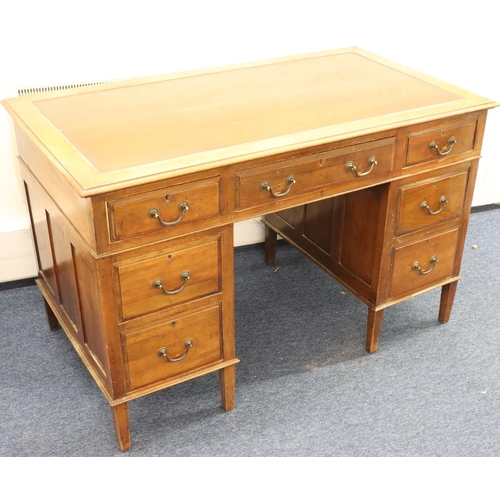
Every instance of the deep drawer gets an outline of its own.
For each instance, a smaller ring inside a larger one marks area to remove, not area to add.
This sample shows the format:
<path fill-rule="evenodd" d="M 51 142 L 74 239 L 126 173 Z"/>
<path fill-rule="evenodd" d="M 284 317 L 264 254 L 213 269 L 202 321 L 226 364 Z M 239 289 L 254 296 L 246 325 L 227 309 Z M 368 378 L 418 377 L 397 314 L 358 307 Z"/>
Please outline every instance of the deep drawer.
<path fill-rule="evenodd" d="M 465 121 L 440 123 L 431 129 L 423 130 L 407 135 L 406 153 L 404 166 L 408 167 L 422 163 L 439 160 L 444 160 L 452 158 L 460 154 L 466 153 L 474 150 L 476 139 L 477 119 Z"/>
<path fill-rule="evenodd" d="M 406 245 L 394 248 L 390 297 L 397 298 L 429 287 L 452 276 L 458 235 L 458 228 L 449 232 Z"/>
<path fill-rule="evenodd" d="M 396 234 L 400 235 L 435 224 L 461 217 L 463 210 L 468 175 L 468 171 L 463 171 L 454 175 L 438 177 L 432 179 L 405 185 L 400 188 L 398 217 L 397 222 Z"/>
<path fill-rule="evenodd" d="M 220 196 L 220 177 L 217 176 L 200 181 L 178 185 L 121 199 L 109 201 L 107 205 L 110 233 L 110 241 L 122 240 L 147 233 L 160 233 L 159 236 L 166 237 L 179 233 L 179 229 L 185 231 L 190 230 L 192 225 L 199 221 L 217 216 L 221 211 Z"/>
<path fill-rule="evenodd" d="M 164 252 L 158 255 L 145 255 L 141 260 L 123 261 L 115 264 L 118 275 L 122 319 L 128 319 L 188 301 L 220 291 L 221 286 L 220 271 L 220 242 L 217 240 L 178 250 L 174 249 L 170 252 Z"/>
<path fill-rule="evenodd" d="M 296 197 L 302 194 L 327 187 L 345 183 L 354 189 L 372 183 L 378 179 L 384 179 L 393 171 L 395 139 L 393 137 L 311 155 L 305 157 L 274 163 L 264 166 L 239 171 L 235 172 L 235 197 L 236 211 Z"/>
<path fill-rule="evenodd" d="M 174 318 L 160 325 L 131 333 L 122 333 L 122 343 L 126 366 L 127 390 L 133 390 L 151 384 L 160 382 L 206 366 L 221 360 L 222 356 L 221 326 L 220 321 L 221 316 L 220 305 L 184 316 Z"/>

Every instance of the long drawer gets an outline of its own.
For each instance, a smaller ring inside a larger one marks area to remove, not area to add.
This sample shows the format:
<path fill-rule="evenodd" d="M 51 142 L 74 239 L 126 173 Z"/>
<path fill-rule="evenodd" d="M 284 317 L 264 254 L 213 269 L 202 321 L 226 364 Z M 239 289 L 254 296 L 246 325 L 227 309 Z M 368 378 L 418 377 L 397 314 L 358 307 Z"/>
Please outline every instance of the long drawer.
<path fill-rule="evenodd" d="M 235 210 L 242 210 L 262 205 L 269 205 L 274 202 L 278 203 L 284 199 L 292 199 L 309 192 L 345 183 L 352 189 L 360 188 L 364 186 L 387 178 L 394 169 L 394 156 L 395 140 L 392 136 L 387 138 L 301 157 L 242 170 L 235 170 Z"/>

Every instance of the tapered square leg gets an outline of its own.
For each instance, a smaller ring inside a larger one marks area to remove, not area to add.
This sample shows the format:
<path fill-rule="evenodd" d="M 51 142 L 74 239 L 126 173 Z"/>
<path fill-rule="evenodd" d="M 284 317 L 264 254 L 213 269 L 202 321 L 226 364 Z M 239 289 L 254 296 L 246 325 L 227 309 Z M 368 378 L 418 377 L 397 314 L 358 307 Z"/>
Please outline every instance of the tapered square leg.
<path fill-rule="evenodd" d="M 265 229 L 265 263 L 268 265 L 272 265 L 275 263 L 277 242 L 277 233 L 270 228 L 266 224 Z"/>
<path fill-rule="evenodd" d="M 221 403 L 225 411 L 229 411 L 234 408 L 235 400 L 235 364 L 230 366 L 219 370 L 220 387 L 221 397 Z"/>
<path fill-rule="evenodd" d="M 112 411 L 116 435 L 121 452 L 128 451 L 131 447 L 130 429 L 129 422 L 128 407 L 127 403 L 123 403 L 112 407 Z"/>
<path fill-rule="evenodd" d="M 439 314 L 438 318 L 441 323 L 446 323 L 449 321 L 453 304 L 458 282 L 459 281 L 455 281 L 442 287 L 440 305 Z"/>
<path fill-rule="evenodd" d="M 376 311 L 369 308 L 368 311 L 367 329 L 366 344 L 366 350 L 370 353 L 374 353 L 378 348 L 378 344 L 380 336 L 381 328 L 383 319 L 384 309 Z"/>
<path fill-rule="evenodd" d="M 51 331 L 55 331 L 59 329 L 60 327 L 59 321 L 53 312 L 47 301 L 44 298 L 44 303 L 45 307 L 46 315 L 49 327 Z"/>

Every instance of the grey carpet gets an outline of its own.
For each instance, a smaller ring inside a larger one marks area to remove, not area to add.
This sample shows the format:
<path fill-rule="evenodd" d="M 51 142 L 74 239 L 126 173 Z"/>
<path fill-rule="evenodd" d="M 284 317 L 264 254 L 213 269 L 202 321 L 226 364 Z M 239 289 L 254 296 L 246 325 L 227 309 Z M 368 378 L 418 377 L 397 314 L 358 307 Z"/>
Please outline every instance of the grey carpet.
<path fill-rule="evenodd" d="M 370 356 L 364 349 L 366 307 L 287 244 L 279 245 L 276 267 L 265 267 L 261 244 L 236 249 L 235 261 L 236 329 L 237 354 L 241 361 L 237 367 L 236 408 L 227 414 L 220 408 L 218 378 L 214 373 L 129 403 L 133 449 L 123 455 L 117 448 L 110 408 L 61 330 L 49 332 L 41 297 L 35 286 L 0 290 L 0 456 L 334 456 L 341 457 L 380 456 L 500 456 L 500 236 L 500 209 L 473 213 L 465 249 L 462 273 L 450 322 L 442 326 L 437 321 L 439 291 L 431 292 L 386 310 L 378 352 Z"/>

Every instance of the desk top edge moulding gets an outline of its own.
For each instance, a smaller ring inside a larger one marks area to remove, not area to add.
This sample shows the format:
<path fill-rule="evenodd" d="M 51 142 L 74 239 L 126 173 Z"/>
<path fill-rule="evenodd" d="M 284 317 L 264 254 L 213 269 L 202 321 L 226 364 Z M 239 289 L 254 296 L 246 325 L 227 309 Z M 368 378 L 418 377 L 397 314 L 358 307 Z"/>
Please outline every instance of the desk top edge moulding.
<path fill-rule="evenodd" d="M 119 449 L 125 451 L 131 447 L 128 401 L 218 371 L 221 407 L 228 412 L 234 407 L 236 363 L 234 307 L 234 223 L 261 216 L 265 228 L 264 263 L 275 264 L 277 235 L 288 241 L 367 306 L 366 351 L 377 351 L 385 308 L 435 289 L 442 289 L 437 318 L 442 324 L 448 322 L 457 286 L 487 113 L 496 103 L 354 47 L 222 68 L 138 79 L 24 96 L 1 101 L 14 121 L 19 167 L 24 185 L 38 267 L 37 284 L 42 294 L 51 331 L 61 327 L 110 405 Z M 335 335 L 335 316 L 330 331 Z"/>
<path fill-rule="evenodd" d="M 357 136 L 361 130 L 367 134 L 460 113 L 487 109 L 497 106 L 495 102 L 450 85 L 360 49 L 352 47 L 341 49 L 205 70 L 142 78 L 7 99 L 2 102 L 17 124 L 42 144 L 53 163 L 82 197 L 101 193 L 262 157 Z"/>

